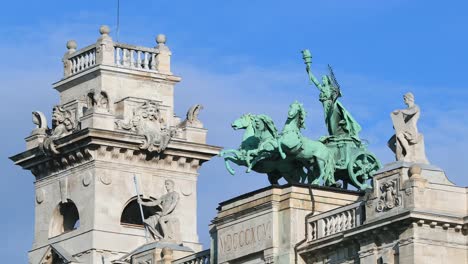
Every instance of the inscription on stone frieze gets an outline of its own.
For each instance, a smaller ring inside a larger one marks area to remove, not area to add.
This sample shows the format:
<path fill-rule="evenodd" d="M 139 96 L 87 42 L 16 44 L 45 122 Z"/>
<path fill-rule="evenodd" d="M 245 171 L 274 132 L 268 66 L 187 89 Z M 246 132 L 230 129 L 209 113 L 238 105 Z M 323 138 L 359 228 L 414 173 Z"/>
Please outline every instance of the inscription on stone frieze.
<path fill-rule="evenodd" d="M 258 219 L 242 222 L 226 228 L 224 228 L 218 231 L 218 259 L 220 263 L 226 261 L 238 258 L 246 255 L 264 250 L 272 246 L 272 223 L 270 218 L 263 216 Z"/>

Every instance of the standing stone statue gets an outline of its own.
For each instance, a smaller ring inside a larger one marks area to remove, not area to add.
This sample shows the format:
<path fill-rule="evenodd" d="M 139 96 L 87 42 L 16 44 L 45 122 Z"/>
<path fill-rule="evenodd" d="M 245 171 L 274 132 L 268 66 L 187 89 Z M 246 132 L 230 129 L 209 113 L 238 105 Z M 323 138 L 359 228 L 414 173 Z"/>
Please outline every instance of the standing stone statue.
<path fill-rule="evenodd" d="M 414 103 L 415 99 L 412 93 L 409 92 L 404 95 L 404 101 L 407 106 L 407 109 L 399 109 L 392 112 L 391 116 L 393 124 L 396 133 L 388 140 L 388 145 L 392 151 L 396 154 L 397 161 L 401 161 L 419 163 L 429 164 L 425 154 L 424 138 L 422 134 L 418 132 L 417 126 L 417 122 L 420 116 L 420 107 Z"/>
<path fill-rule="evenodd" d="M 174 182 L 171 180 L 165 180 L 165 186 L 167 193 L 163 195 L 155 201 L 151 201 L 147 202 L 142 201 L 140 197 L 138 198 L 140 203 L 145 206 L 152 207 L 159 207 L 155 209 L 160 209 L 153 215 L 144 220 L 145 224 L 146 224 L 153 235 L 156 239 L 160 239 L 168 241 L 174 241 L 178 240 L 178 218 L 172 214 L 178 203 L 179 199 L 179 194 L 174 191 Z M 158 230 L 158 224 L 160 228 L 161 234 Z"/>

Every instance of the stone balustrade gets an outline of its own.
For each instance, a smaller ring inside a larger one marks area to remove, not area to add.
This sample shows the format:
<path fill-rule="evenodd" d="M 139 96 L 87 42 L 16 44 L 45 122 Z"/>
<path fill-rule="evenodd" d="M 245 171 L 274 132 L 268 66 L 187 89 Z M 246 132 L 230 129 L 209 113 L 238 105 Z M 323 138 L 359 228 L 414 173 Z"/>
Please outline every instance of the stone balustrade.
<path fill-rule="evenodd" d="M 119 43 L 114 43 L 115 65 L 119 67 L 134 69 L 144 70 L 157 71 L 156 64 L 156 56 L 158 56 L 159 52 L 157 49 L 141 47 L 142 46 L 136 46 Z"/>
<path fill-rule="evenodd" d="M 201 251 L 183 258 L 176 260 L 175 260 L 171 263 L 176 264 L 210 264 L 210 249 L 206 249 L 208 250 Z"/>
<path fill-rule="evenodd" d="M 352 204 L 329 211 L 318 215 L 310 216 L 306 219 L 307 224 L 306 229 L 307 238 L 307 242 L 310 242 L 316 240 L 339 233 L 356 227 L 362 225 L 363 220 L 363 205 L 360 201 L 356 203 Z"/>
<path fill-rule="evenodd" d="M 77 44 L 73 39 L 67 42 L 67 51 L 63 57 L 64 69 L 64 79 L 72 76 L 98 65 L 104 65 L 141 71 L 146 71 L 167 74 L 172 74 L 170 71 L 170 59 L 171 53 L 169 49 L 165 44 L 166 40 L 165 36 L 161 34 L 156 37 L 157 46 L 153 48 L 138 46 L 115 42 L 112 39 L 109 35 L 110 31 L 109 27 L 105 26 L 101 26 L 100 31 L 101 35 L 96 43 L 84 48 L 76 50 Z"/>

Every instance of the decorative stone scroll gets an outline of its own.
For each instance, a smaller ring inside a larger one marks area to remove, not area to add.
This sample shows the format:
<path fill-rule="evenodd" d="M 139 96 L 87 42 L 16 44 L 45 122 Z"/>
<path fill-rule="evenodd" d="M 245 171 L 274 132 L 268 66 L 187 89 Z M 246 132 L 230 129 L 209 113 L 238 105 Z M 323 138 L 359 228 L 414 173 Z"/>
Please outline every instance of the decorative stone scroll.
<path fill-rule="evenodd" d="M 47 136 L 43 143 L 39 146 L 42 151 L 47 155 L 56 155 L 60 153 L 56 148 L 54 141 L 59 138 L 72 133 L 77 127 L 77 123 L 72 112 L 59 105 L 58 105 L 53 108 L 52 117 L 52 130 L 47 130 Z M 37 125 L 37 118 L 33 118 L 33 122 Z M 42 123 L 45 122 L 45 118 L 40 121 L 40 125 L 42 126 Z"/>
<path fill-rule="evenodd" d="M 199 112 L 203 109 L 203 105 L 199 104 L 196 104 L 189 108 L 189 109 L 187 112 L 186 119 L 178 126 L 181 127 L 187 127 L 187 126 L 191 127 L 202 128 L 203 127 L 203 123 L 198 119 Z"/>
<path fill-rule="evenodd" d="M 34 111 L 33 113 L 32 111 L 32 120 L 36 127 L 32 132 L 31 135 L 42 134 L 46 134 L 49 129 L 47 125 L 47 121 L 45 116 L 42 112 L 38 111 Z"/>
<path fill-rule="evenodd" d="M 116 122 L 117 127 L 120 129 L 132 131 L 139 135 L 143 135 L 145 138 L 143 142 L 140 146 L 140 149 L 148 150 L 150 152 L 155 151 L 159 153 L 163 151 L 168 145 L 170 140 L 175 134 L 175 129 L 168 127 L 166 122 L 162 116 L 160 111 L 160 107 L 158 103 L 153 101 L 147 101 L 133 111 L 133 117 L 129 120 L 120 120 Z"/>
<path fill-rule="evenodd" d="M 396 179 L 382 183 L 380 188 L 381 194 L 377 203 L 376 211 L 378 212 L 382 212 L 386 210 L 390 210 L 397 206 L 401 205 L 401 198 L 398 191 L 398 184 Z"/>

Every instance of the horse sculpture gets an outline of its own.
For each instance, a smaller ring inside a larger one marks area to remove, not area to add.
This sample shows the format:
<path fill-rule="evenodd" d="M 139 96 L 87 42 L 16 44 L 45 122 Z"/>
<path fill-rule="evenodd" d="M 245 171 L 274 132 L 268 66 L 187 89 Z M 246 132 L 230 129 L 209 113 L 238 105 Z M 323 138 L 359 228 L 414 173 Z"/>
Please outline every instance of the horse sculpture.
<path fill-rule="evenodd" d="M 305 128 L 304 123 L 306 115 L 303 105 L 296 101 L 289 106 L 288 117 L 282 132 L 279 138 L 279 150 L 280 154 L 283 158 L 291 156 L 301 162 L 308 170 L 308 183 L 317 184 L 322 182 L 326 185 L 334 185 L 335 183 L 334 175 L 335 165 L 333 154 L 324 144 L 319 141 L 315 141 L 303 136 L 301 133 L 301 129 Z"/>
<path fill-rule="evenodd" d="M 248 167 L 247 172 L 253 170 L 259 173 L 266 173 L 271 184 L 278 184 L 278 180 L 283 176 L 287 182 L 299 182 L 306 177 L 303 167 L 297 160 L 289 158 L 282 159 L 278 151 L 277 135 L 277 130 L 271 118 L 265 115 L 259 115 L 245 114 L 233 122 L 231 126 L 236 130 L 241 129 L 245 129 L 241 146 L 237 149 L 222 150 L 219 155 L 224 158 L 226 168 L 233 176 L 235 172 L 230 166 L 229 161 L 241 166 Z"/>

